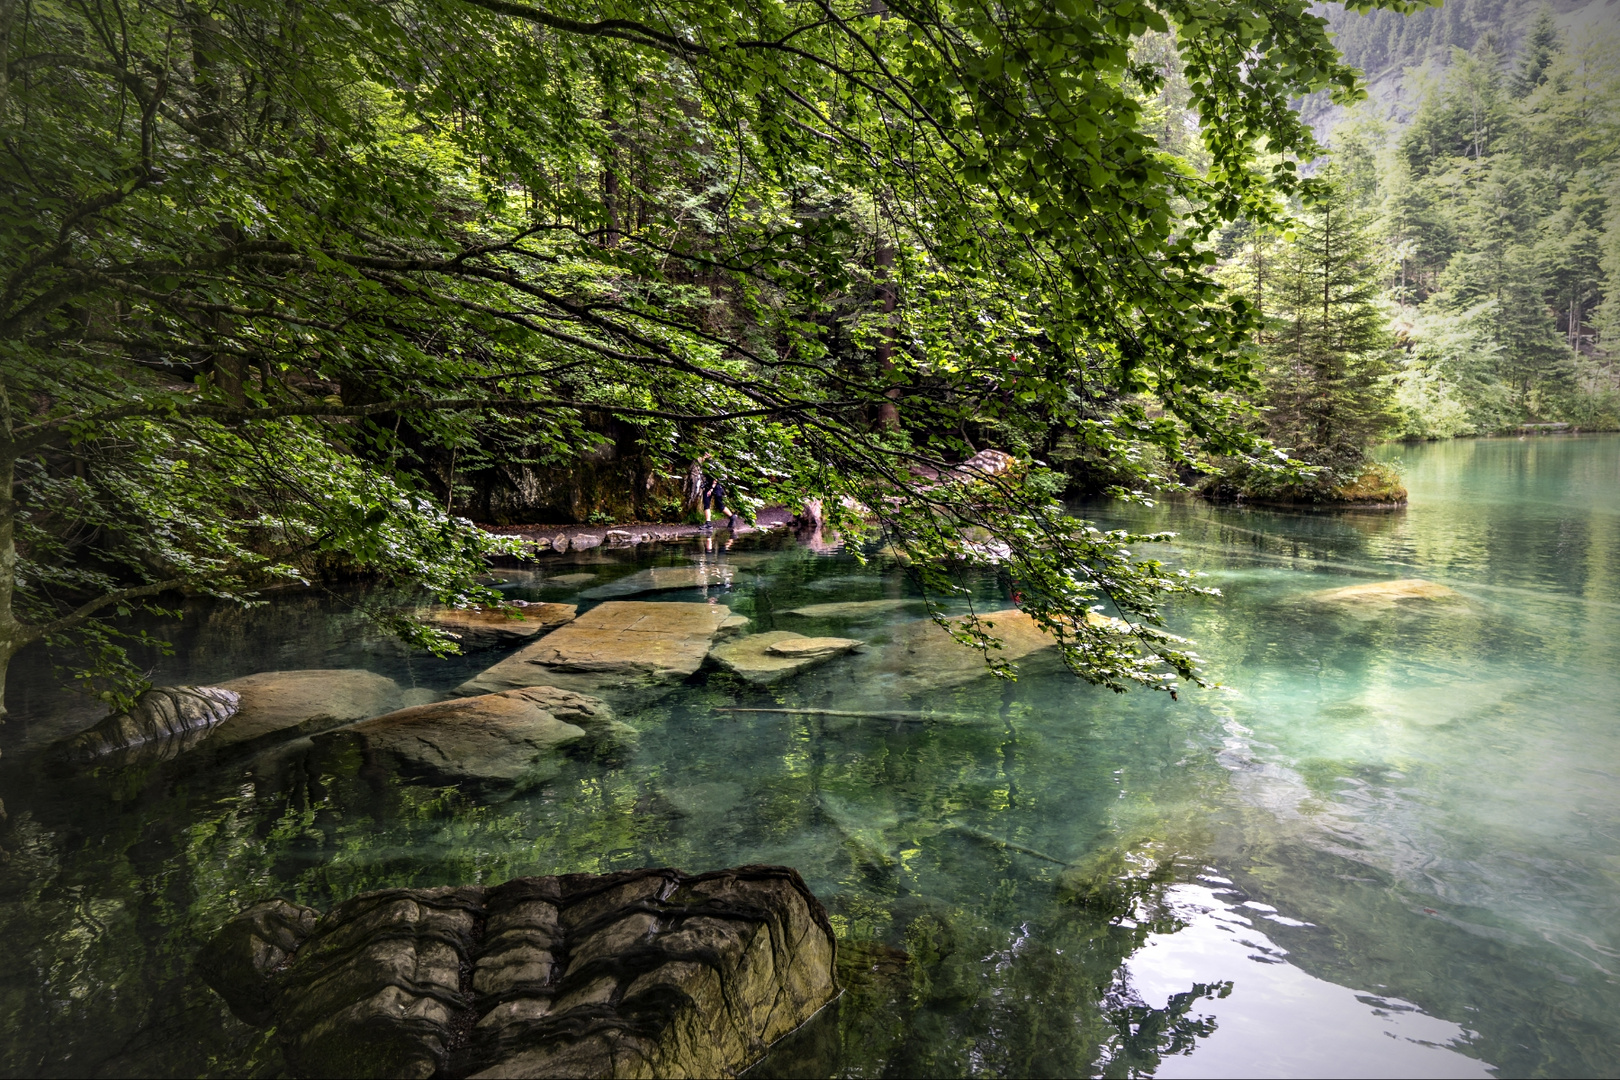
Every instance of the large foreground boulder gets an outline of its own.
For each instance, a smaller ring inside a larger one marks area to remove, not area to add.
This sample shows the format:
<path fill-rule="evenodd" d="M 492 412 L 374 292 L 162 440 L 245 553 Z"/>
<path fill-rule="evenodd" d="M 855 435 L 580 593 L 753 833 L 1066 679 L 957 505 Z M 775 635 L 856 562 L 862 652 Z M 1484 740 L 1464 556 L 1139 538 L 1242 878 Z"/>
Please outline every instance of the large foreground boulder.
<path fill-rule="evenodd" d="M 693 674 L 703 663 L 715 635 L 732 613 L 720 604 L 612 601 L 603 603 L 457 687 L 456 694 L 473 695 L 539 685 L 553 686 L 604 697 L 619 704 L 642 697 L 650 688 L 672 685 Z"/>
<path fill-rule="evenodd" d="M 823 908 L 791 868 L 750 866 L 693 876 L 669 869 L 517 879 L 498 886 L 383 891 L 354 897 L 318 920 L 284 900 L 255 905 L 227 924 L 204 951 L 199 970 L 243 1020 L 273 1025 L 294 1076 L 375 1077 L 715 1077 L 736 1075 L 835 997 L 834 938 Z"/>
<path fill-rule="evenodd" d="M 154 687 L 139 696 L 127 711 L 110 715 L 91 728 L 58 744 L 57 752 L 67 758 L 82 762 L 140 747 L 143 756 L 171 757 L 194 745 L 213 728 L 234 716 L 240 708 L 240 695 L 234 691 L 218 687 L 181 686 L 177 687 Z"/>

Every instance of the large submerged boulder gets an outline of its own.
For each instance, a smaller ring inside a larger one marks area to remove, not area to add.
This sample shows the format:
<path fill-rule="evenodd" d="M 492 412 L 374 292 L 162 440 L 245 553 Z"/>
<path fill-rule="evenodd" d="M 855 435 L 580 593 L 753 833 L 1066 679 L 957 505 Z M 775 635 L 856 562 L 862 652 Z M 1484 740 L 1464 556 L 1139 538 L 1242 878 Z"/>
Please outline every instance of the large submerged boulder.
<path fill-rule="evenodd" d="M 712 647 L 710 655 L 721 667 L 751 682 L 770 683 L 786 678 L 849 652 L 864 643 L 856 639 L 831 637 L 810 637 L 787 631 L 770 631 L 737 638 Z"/>
<path fill-rule="evenodd" d="M 1461 595 L 1449 587 L 1422 579 L 1398 579 L 1317 591 L 1306 595 L 1307 602 L 1337 608 L 1355 616 L 1368 617 L 1400 610 L 1423 610 L 1435 604 L 1453 604 L 1465 600 Z"/>
<path fill-rule="evenodd" d="M 445 607 L 432 609 L 426 616 L 427 622 L 456 636 L 464 650 L 473 650 L 526 642 L 573 620 L 578 605 L 557 603 L 517 603 L 505 608 L 470 607 L 466 608 Z"/>
<path fill-rule="evenodd" d="M 459 686 L 455 693 L 473 695 L 544 684 L 603 697 L 621 703 L 644 697 L 651 688 L 672 685 L 696 672 L 704 661 L 713 638 L 732 612 L 720 604 L 609 601 L 592 609 Z"/>
<path fill-rule="evenodd" d="M 316 921 L 285 901 L 254 905 L 225 926 L 204 951 L 199 971 L 240 1017 L 251 1024 L 272 1025 L 294 1076 L 685 1077 L 736 1076 L 835 997 L 835 942 L 824 910 L 793 869 L 749 866 L 697 875 L 666 869 L 517 879 L 498 886 L 381 891 L 354 897 Z"/>
<path fill-rule="evenodd" d="M 642 570 L 587 590 L 580 595 L 587 599 L 605 599 L 661 591 L 730 585 L 736 569 L 730 565 L 711 565 L 698 566 L 654 567 Z"/>
<path fill-rule="evenodd" d="M 562 751 L 586 747 L 612 755 L 634 746 L 635 730 L 615 720 L 610 709 L 599 699 L 551 687 L 533 687 L 449 700 L 403 709 L 315 736 L 316 745 L 329 754 L 357 744 L 363 761 L 386 770 L 461 785 L 519 791 L 555 777 L 562 769 Z"/>
<path fill-rule="evenodd" d="M 895 626 L 889 643 L 865 655 L 858 669 L 851 669 L 851 680 L 880 694 L 914 694 L 963 684 L 990 674 L 983 654 L 956 641 L 946 630 L 927 618 Z M 1002 643 L 994 658 L 1015 663 L 1056 647 L 1057 642 L 1023 612 L 1012 609 L 987 612 L 980 617 L 991 634 Z M 951 622 L 962 622 L 959 616 Z"/>
<path fill-rule="evenodd" d="M 89 729 L 58 744 L 57 753 L 72 760 L 89 761 L 102 756 L 140 748 L 141 753 L 164 757 L 173 756 L 194 745 L 214 728 L 233 717 L 240 708 L 240 695 L 233 690 L 208 686 L 181 686 L 177 687 L 154 687 L 141 694 L 127 711 L 110 715 Z"/>
<path fill-rule="evenodd" d="M 258 673 L 222 683 L 220 687 L 240 695 L 241 709 L 227 722 L 218 726 L 205 742 L 208 749 L 246 748 L 319 732 L 417 703 L 411 697 L 420 692 L 407 691 L 388 677 L 364 669 L 308 669 Z"/>
<path fill-rule="evenodd" d="M 813 619 L 858 621 L 880 618 L 894 612 L 910 609 L 921 609 L 925 602 L 917 599 L 891 598 L 865 601 L 832 602 L 808 605 L 786 610 L 783 614 Z"/>

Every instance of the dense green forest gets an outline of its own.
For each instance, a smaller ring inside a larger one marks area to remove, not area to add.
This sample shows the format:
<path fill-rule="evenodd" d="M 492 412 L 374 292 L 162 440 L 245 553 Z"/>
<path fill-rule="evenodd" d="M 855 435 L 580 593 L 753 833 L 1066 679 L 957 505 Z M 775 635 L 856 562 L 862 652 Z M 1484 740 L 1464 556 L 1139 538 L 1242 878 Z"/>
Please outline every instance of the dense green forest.
<path fill-rule="evenodd" d="M 138 684 L 124 615 L 188 589 L 247 599 L 267 585 L 358 571 L 419 582 L 446 601 L 476 601 L 484 558 L 518 548 L 471 522 L 669 518 L 691 511 L 697 475 L 723 478 L 744 517 L 765 505 L 824 506 L 834 528 L 902 546 L 934 595 L 959 592 L 958 571 L 989 567 L 1009 578 L 1086 678 L 1167 688 L 1195 673 L 1196 658 L 1155 626 L 1159 600 L 1193 586 L 1064 511 L 1065 489 L 1142 497 L 1154 487 L 1376 501 L 1396 484 L 1365 459 L 1373 439 L 1496 431 L 1528 420 L 1614 424 L 1613 372 L 1602 350 L 1620 315 L 1605 283 L 1620 270 L 1614 216 L 1614 49 L 1538 27 L 1510 58 L 1492 33 L 1446 59 L 1406 124 L 1368 107 L 1334 132 L 1330 160 L 1295 106 L 1312 95 L 1361 95 L 1321 16 L 1301 5 L 1087 4 L 752 7 L 738 15 L 695 3 L 657 15 L 601 3 L 552 9 L 492 0 L 315 5 L 65 0 L 0 7 L 0 141 L 9 163 L 0 180 L 0 658 L 48 644 L 109 695 Z M 1338 33 L 1358 57 L 1357 26 L 1451 26 L 1452 16 L 1392 2 Z M 961 474 L 958 464 L 989 447 L 1017 456 L 1010 472 Z M 1140 627 L 1123 638 L 1086 621 L 1098 605 Z M 454 646 L 434 631 L 394 619 L 397 632 L 435 650 Z M 991 634 L 971 621 L 963 639 L 994 657 Z"/>
<path fill-rule="evenodd" d="M 607 473 L 634 517 L 680 513 L 694 468 L 724 479 L 740 511 L 819 501 L 836 529 L 901 545 L 934 595 L 960 593 L 959 571 L 989 567 L 1013 581 L 1078 673 L 1109 685 L 1172 688 L 1196 668 L 1181 642 L 1156 628 L 1158 601 L 1193 586 L 1064 511 L 1051 451 L 1127 495 L 1219 456 L 1260 471 L 1291 468 L 1248 422 L 1255 311 L 1221 286 L 1213 238 L 1231 220 L 1279 221 L 1285 199 L 1319 186 L 1299 174 L 1320 149 L 1289 101 L 1328 89 L 1350 101 L 1356 81 L 1304 4 L 847 4 L 643 7 L 605 2 L 542 7 L 509 0 L 411 0 L 287 5 L 260 0 L 9 0 L 1 8 L 0 343 L 0 664 L 30 645 L 90 657 L 78 670 L 107 695 L 141 684 L 123 616 L 185 590 L 247 599 L 264 586 L 359 570 L 414 582 L 457 604 L 490 597 L 475 581 L 486 556 L 518 548 L 476 527 L 555 479 Z M 995 476 L 954 470 L 987 446 L 1013 452 L 1022 464 Z M 1128 616 L 1136 628 L 1123 636 L 1087 620 L 1094 605 Z M 972 619 L 959 634 L 994 660 L 993 635 Z M 420 645 L 453 648 L 440 634 L 395 620 Z M 1167 131 L 1170 113 L 1199 118 L 1191 130 Z M 574 520 L 603 512 L 572 499 Z"/>
<path fill-rule="evenodd" d="M 1244 463 L 1227 463 L 1204 487 L 1213 493 L 1295 501 L 1398 501 L 1398 474 L 1368 460 L 1367 448 L 1380 438 L 1427 439 L 1511 431 L 1539 423 L 1611 430 L 1620 424 L 1620 373 L 1610 343 L 1620 338 L 1620 109 L 1620 38 L 1605 24 L 1587 25 L 1576 42 L 1560 29 L 1551 8 L 1507 4 L 1449 4 L 1411 14 L 1334 12 L 1335 40 L 1347 57 L 1375 72 L 1405 67 L 1396 89 L 1348 109 L 1328 136 L 1329 152 L 1311 165 L 1327 192 L 1312 200 L 1296 200 L 1283 223 L 1235 222 L 1218 244 L 1227 283 L 1258 310 L 1259 430 L 1319 471 L 1302 477 L 1255 476 Z"/>

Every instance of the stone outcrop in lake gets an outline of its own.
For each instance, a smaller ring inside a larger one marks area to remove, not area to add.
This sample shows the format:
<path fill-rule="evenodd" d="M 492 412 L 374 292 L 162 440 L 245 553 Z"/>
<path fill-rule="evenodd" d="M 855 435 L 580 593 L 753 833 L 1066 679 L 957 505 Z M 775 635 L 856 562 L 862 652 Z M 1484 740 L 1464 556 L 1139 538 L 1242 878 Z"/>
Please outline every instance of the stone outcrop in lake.
<path fill-rule="evenodd" d="M 1373 614 L 1404 608 L 1418 609 L 1433 602 L 1452 603 L 1464 600 L 1461 595 L 1447 586 L 1421 579 L 1398 579 L 1324 590 L 1311 593 L 1305 599 L 1311 603 L 1335 606 L 1353 613 Z"/>
<path fill-rule="evenodd" d="M 808 605 L 786 610 L 783 614 L 805 618 L 854 621 L 880 618 L 893 612 L 908 609 L 920 609 L 924 607 L 924 601 L 917 599 L 894 598 L 865 601 L 833 602 Z"/>
<path fill-rule="evenodd" d="M 516 879 L 500 885 L 381 891 L 346 900 L 324 917 L 281 900 L 251 906 L 223 928 L 199 957 L 199 972 L 244 1021 L 274 1026 L 292 1075 L 352 1077 L 697 1077 L 737 1075 L 836 996 L 833 934 L 823 908 L 791 868 L 749 866 L 697 875 L 666 869 Z"/>
<path fill-rule="evenodd" d="M 448 700 L 399 710 L 314 737 L 323 755 L 332 756 L 353 745 L 368 766 L 453 784 L 519 791 L 555 777 L 562 767 L 562 751 L 588 748 L 611 756 L 633 747 L 636 731 L 616 719 L 602 700 L 551 687 L 534 687 Z"/>
<path fill-rule="evenodd" d="M 241 700 L 239 694 L 229 689 L 206 686 L 182 686 L 178 687 L 154 687 L 140 695 L 127 711 L 111 715 L 87 730 L 58 744 L 58 753 L 71 760 L 85 761 L 139 747 L 145 752 L 162 757 L 171 756 L 189 748 L 239 711 Z"/>
<path fill-rule="evenodd" d="M 710 565 L 648 568 L 585 591 L 581 595 L 588 599 L 606 599 L 650 592 L 729 585 L 733 579 L 734 567 L 723 565 Z"/>
<path fill-rule="evenodd" d="M 616 704 L 643 699 L 658 686 L 669 686 L 695 673 L 704 661 L 716 633 L 732 613 L 720 604 L 610 601 L 596 607 L 457 687 L 456 694 L 471 695 L 538 685 L 555 686 L 606 698 Z"/>
<path fill-rule="evenodd" d="M 851 682 L 888 694 L 914 694 L 963 684 L 989 674 L 983 653 L 960 644 L 930 618 L 896 625 L 889 642 L 864 654 L 850 670 Z M 1038 627 L 1029 615 L 1015 609 L 987 612 L 980 616 L 990 632 L 1003 646 L 993 654 L 997 659 L 1016 662 L 1055 647 L 1057 641 Z"/>
<path fill-rule="evenodd" d="M 787 631 L 771 631 L 735 638 L 713 647 L 709 654 L 722 668 L 752 682 L 771 683 L 791 676 L 858 648 L 863 642 L 856 639 L 831 637 L 810 637 Z"/>
<path fill-rule="evenodd" d="M 307 669 L 259 673 L 221 683 L 222 688 L 240 695 L 241 706 L 236 715 L 213 731 L 204 744 L 209 750 L 245 749 L 314 733 L 375 716 L 437 696 L 425 691 L 408 691 L 386 676 L 362 669 Z"/>
<path fill-rule="evenodd" d="M 435 608 L 426 615 L 426 622 L 455 635 L 464 651 L 522 643 L 574 620 L 578 605 L 557 603 L 519 603 L 506 608 Z"/>

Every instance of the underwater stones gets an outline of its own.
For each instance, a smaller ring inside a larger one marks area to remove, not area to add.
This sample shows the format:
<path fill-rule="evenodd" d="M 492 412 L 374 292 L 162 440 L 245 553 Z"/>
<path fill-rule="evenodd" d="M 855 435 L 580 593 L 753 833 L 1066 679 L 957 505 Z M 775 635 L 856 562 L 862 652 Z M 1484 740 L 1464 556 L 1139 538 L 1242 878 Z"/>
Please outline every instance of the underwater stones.
<path fill-rule="evenodd" d="M 539 585 L 573 587 L 597 581 L 597 574 L 590 572 L 576 572 L 551 576 L 540 580 Z"/>
<path fill-rule="evenodd" d="M 925 603 L 921 600 L 896 598 L 862 601 L 822 603 L 786 610 L 783 614 L 807 618 L 820 619 L 861 620 L 875 618 L 890 612 L 922 607 Z"/>
<path fill-rule="evenodd" d="M 857 639 L 822 637 L 809 637 L 786 631 L 772 631 L 742 637 L 714 646 L 709 654 L 722 668 L 753 682 L 766 683 L 791 676 L 859 647 L 863 642 Z"/>
<path fill-rule="evenodd" d="M 242 703 L 237 714 L 210 733 L 205 745 L 212 750 L 305 735 L 385 713 L 406 704 L 406 692 L 391 678 L 363 669 L 307 669 L 259 673 L 221 683 L 222 688 L 239 694 Z"/>
<path fill-rule="evenodd" d="M 425 616 L 428 622 L 455 635 L 464 648 L 477 649 L 522 642 L 567 623 L 575 617 L 578 605 L 555 603 L 519 604 L 506 608 L 437 608 Z"/>
<path fill-rule="evenodd" d="M 396 769 L 453 783 L 487 784 L 521 789 L 554 777 L 560 770 L 559 751 L 588 739 L 585 729 L 560 718 L 550 707 L 579 717 L 604 704 L 550 688 L 512 690 L 469 698 L 457 698 L 392 712 L 317 737 L 317 743 L 328 747 L 340 741 L 359 740 L 367 762 L 391 764 Z M 611 722 L 611 713 L 601 723 Z"/>
<path fill-rule="evenodd" d="M 851 678 L 864 683 L 869 678 L 888 691 L 909 694 L 959 685 L 989 674 L 983 654 L 960 644 L 932 620 L 919 620 L 894 627 L 890 643 L 867 654 L 870 658 Z M 996 659 L 1015 662 L 1055 646 L 1057 641 L 1041 629 L 1029 615 L 1015 609 L 989 612 L 979 616 L 992 636 L 1000 641 L 1002 647 L 993 654 Z M 961 616 L 949 621 L 961 623 Z"/>
<path fill-rule="evenodd" d="M 727 617 L 718 627 L 716 637 L 735 635 L 743 631 L 752 621 L 748 616 L 734 614 Z"/>
<path fill-rule="evenodd" d="M 585 591 L 580 595 L 588 599 L 606 599 L 643 593 L 730 584 L 733 579 L 734 567 L 713 564 L 701 566 L 655 567 L 645 569 Z"/>
<path fill-rule="evenodd" d="M 1400 579 L 1312 592 L 1305 598 L 1308 602 L 1369 611 L 1388 610 L 1408 601 L 1427 601 L 1450 602 L 1462 600 L 1461 595 L 1449 587 L 1421 579 Z"/>
<path fill-rule="evenodd" d="M 219 687 L 182 686 L 178 687 L 154 687 L 140 695 L 128 711 L 109 716 L 89 729 L 58 744 L 58 753 L 73 760 L 88 761 L 101 756 L 138 747 L 166 756 L 194 745 L 198 738 L 237 713 L 241 703 L 239 693 Z"/>
<path fill-rule="evenodd" d="M 493 888 L 393 890 L 359 896 L 340 905 L 304 934 L 303 944 L 276 966 L 259 966 L 265 905 L 255 905 L 225 927 L 205 951 L 204 974 L 244 1021 L 274 1026 L 294 1076 L 667 1077 L 735 1075 L 759 1059 L 771 1044 L 799 1027 L 835 996 L 833 935 L 824 910 L 793 869 L 751 866 L 697 875 L 666 869 L 516 879 Z M 233 977 L 260 987 L 248 995 L 227 981 Z"/>
<path fill-rule="evenodd" d="M 716 632 L 732 612 L 719 604 L 610 601 L 600 605 L 457 687 L 456 694 L 472 695 L 520 687 L 544 685 L 631 700 L 651 686 L 668 685 L 690 676 L 700 668 Z"/>

